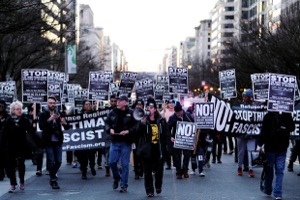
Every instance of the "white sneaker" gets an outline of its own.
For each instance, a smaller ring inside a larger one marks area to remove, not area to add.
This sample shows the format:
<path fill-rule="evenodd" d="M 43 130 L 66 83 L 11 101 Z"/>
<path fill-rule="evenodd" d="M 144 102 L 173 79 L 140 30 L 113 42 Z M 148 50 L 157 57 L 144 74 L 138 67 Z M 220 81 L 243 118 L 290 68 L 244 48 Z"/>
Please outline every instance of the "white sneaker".
<path fill-rule="evenodd" d="M 202 171 L 201 173 L 199 173 L 200 178 L 201 177 L 205 177 L 205 175 Z"/>
<path fill-rule="evenodd" d="M 192 175 L 195 175 L 195 171 L 192 171 L 188 174 Z"/>

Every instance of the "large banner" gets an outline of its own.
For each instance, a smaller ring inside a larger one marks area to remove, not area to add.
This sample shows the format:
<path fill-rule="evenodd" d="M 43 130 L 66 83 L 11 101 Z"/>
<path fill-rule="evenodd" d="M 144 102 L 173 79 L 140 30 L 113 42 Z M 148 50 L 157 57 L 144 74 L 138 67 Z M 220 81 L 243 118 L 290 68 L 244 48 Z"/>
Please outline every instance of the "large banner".
<path fill-rule="evenodd" d="M 180 149 L 193 150 L 195 149 L 195 146 L 197 142 L 196 140 L 197 136 L 195 123 L 191 122 L 179 121 L 177 122 L 175 140 L 174 144 L 174 148 Z"/>
<path fill-rule="evenodd" d="M 138 99 L 141 99 L 146 100 L 150 97 L 154 98 L 153 84 L 153 80 L 149 78 L 144 78 L 146 79 L 139 80 L 135 82 L 136 95 Z"/>
<path fill-rule="evenodd" d="M 63 87 L 64 82 L 66 79 L 66 74 L 63 72 L 48 71 L 48 96 L 54 96 L 57 100 L 57 102 L 61 102 Z"/>
<path fill-rule="evenodd" d="M 67 53 L 66 66 L 68 74 L 76 74 L 77 70 L 76 59 L 76 45 L 67 45 L 66 47 Z"/>
<path fill-rule="evenodd" d="M 88 88 L 89 94 L 90 99 L 101 100 L 108 100 L 109 89 L 113 79 L 112 72 L 110 71 L 94 71 L 89 73 L 89 84 Z"/>
<path fill-rule="evenodd" d="M 48 70 L 44 69 L 22 69 L 22 102 L 29 102 L 27 103 L 34 102 L 41 102 L 39 103 L 47 102 L 47 93 L 48 95 L 47 88 L 48 90 L 47 82 Z"/>
<path fill-rule="evenodd" d="M 292 113 L 294 111 L 294 107 L 295 91 L 296 78 L 295 76 L 279 74 L 270 74 L 269 87 L 268 108 L 269 111 L 290 112 Z"/>
<path fill-rule="evenodd" d="M 229 69 L 231 70 L 220 71 L 219 74 L 220 88 L 220 92 L 221 98 L 226 99 L 231 98 L 235 98 L 237 97 L 236 86 L 236 82 L 235 69 Z"/>
<path fill-rule="evenodd" d="M 122 72 L 121 75 L 121 80 L 119 88 L 119 95 L 127 95 L 129 98 L 131 95 L 131 93 L 134 86 L 135 82 L 137 78 L 137 73 L 135 72 Z"/>
<path fill-rule="evenodd" d="M 14 98 L 17 96 L 16 93 L 16 85 L 15 81 L 7 81 L 5 82 L 0 82 L 0 100 L 1 100 L 5 101 L 7 105 L 8 105 L 13 102 Z"/>
<path fill-rule="evenodd" d="M 188 70 L 187 68 L 177 67 L 168 67 L 169 86 L 169 91 L 170 93 L 183 94 L 188 94 Z"/>
<path fill-rule="evenodd" d="M 105 120 L 109 110 L 105 110 L 89 113 L 81 114 L 69 116 L 66 116 L 66 121 L 73 127 L 68 130 L 64 130 L 64 135 L 63 150 L 66 151 L 93 149 L 108 147 L 109 145 L 109 135 L 105 131 Z"/>
<path fill-rule="evenodd" d="M 253 91 L 253 96 L 254 100 L 266 100 L 268 99 L 269 81 L 269 73 L 258 73 L 254 74 L 251 74 L 252 87 Z"/>

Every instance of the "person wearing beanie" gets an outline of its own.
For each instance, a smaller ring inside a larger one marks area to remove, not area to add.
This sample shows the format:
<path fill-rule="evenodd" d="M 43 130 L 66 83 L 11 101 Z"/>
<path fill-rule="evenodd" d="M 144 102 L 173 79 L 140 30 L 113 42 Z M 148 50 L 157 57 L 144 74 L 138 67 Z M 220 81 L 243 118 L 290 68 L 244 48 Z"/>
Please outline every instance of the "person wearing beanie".
<path fill-rule="evenodd" d="M 236 138 L 237 142 L 238 154 L 238 168 L 237 172 L 239 176 L 243 176 L 243 171 L 248 171 L 249 175 L 249 177 L 254 177 L 255 175 L 253 169 L 251 152 L 255 151 L 255 149 L 256 139 L 251 136 L 246 135 L 242 135 L 237 137 Z M 253 97 L 253 93 L 251 89 L 247 89 L 242 93 L 243 103 L 245 105 L 252 105 L 254 104 Z M 242 165 L 244 165 L 244 170 L 242 169 Z"/>
<path fill-rule="evenodd" d="M 136 148 L 139 144 L 139 140 L 138 133 L 134 135 L 134 142 L 135 148 L 133 148 L 133 159 L 134 165 L 135 179 L 140 179 L 138 178 L 143 177 L 143 166 L 142 162 L 141 157 L 137 155 L 136 150 L 137 150 Z M 135 109 L 139 109 L 137 108 L 144 109 L 144 101 L 141 99 L 137 99 L 134 104 L 133 107 Z"/>
<path fill-rule="evenodd" d="M 192 152 L 191 150 L 178 149 L 174 148 L 173 151 L 174 162 L 176 169 L 176 178 L 178 179 L 182 179 L 182 175 L 185 178 L 189 178 L 188 169 L 190 159 Z M 175 113 L 171 116 L 170 117 L 168 124 L 168 129 L 170 132 L 171 138 L 171 142 L 174 143 L 175 139 L 176 130 L 177 122 L 180 121 L 194 122 L 194 120 L 192 116 L 188 113 L 184 111 L 180 102 L 177 102 L 174 108 Z M 182 159 L 182 154 L 183 156 L 183 162 L 181 161 Z"/>
<path fill-rule="evenodd" d="M 157 110 L 157 106 L 155 100 L 152 98 L 148 98 L 146 105 L 146 109 L 149 110 L 150 114 L 142 118 L 139 124 L 137 133 L 140 137 L 139 145 L 137 149 L 137 153 L 140 153 L 144 168 L 144 184 L 146 193 L 148 197 L 154 197 L 154 187 L 157 194 L 159 194 L 162 192 L 163 174 L 163 169 L 165 154 L 166 154 L 167 126 L 165 119 L 161 117 L 161 116 Z M 145 149 L 145 145 L 147 147 L 146 151 L 142 151 L 142 149 Z M 155 173 L 154 177 L 152 174 L 153 170 Z"/>

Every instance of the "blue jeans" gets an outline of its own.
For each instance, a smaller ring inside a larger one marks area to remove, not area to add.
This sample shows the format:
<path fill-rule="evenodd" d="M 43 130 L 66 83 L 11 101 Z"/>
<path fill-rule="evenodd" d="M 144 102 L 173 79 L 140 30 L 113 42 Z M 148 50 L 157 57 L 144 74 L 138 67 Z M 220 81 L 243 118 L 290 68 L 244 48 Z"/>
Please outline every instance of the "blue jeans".
<path fill-rule="evenodd" d="M 121 188 L 127 188 L 128 186 L 129 165 L 130 160 L 131 146 L 132 145 L 126 142 L 114 142 L 110 144 L 109 158 L 109 162 L 113 175 L 113 179 L 117 181 L 121 180 L 120 184 Z M 118 168 L 118 164 L 119 160 L 121 160 L 122 173 L 121 176 Z"/>
<path fill-rule="evenodd" d="M 273 193 L 275 197 L 282 197 L 282 186 L 284 173 L 286 156 L 286 152 L 278 153 L 272 153 L 266 152 L 267 165 L 265 168 L 265 193 L 271 194 L 272 192 L 272 185 L 274 174 L 274 167 L 275 169 L 275 174 L 276 176 L 275 185 Z"/>
<path fill-rule="evenodd" d="M 203 167 L 205 159 L 205 155 L 206 153 L 205 149 L 204 149 L 200 147 L 199 146 L 197 150 L 198 166 L 199 174 L 203 172 Z"/>
<path fill-rule="evenodd" d="M 47 163 L 51 181 L 55 181 L 56 179 L 56 174 L 61 165 L 62 161 L 62 145 L 59 143 L 52 143 L 52 144 L 46 147 Z"/>

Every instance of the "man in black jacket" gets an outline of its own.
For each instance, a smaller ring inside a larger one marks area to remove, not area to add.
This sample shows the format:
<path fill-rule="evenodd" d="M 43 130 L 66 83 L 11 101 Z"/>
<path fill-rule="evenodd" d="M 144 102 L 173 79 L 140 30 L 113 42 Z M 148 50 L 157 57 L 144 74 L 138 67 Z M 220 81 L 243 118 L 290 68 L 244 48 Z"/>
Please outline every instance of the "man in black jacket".
<path fill-rule="evenodd" d="M 60 188 L 57 182 L 56 174 L 61 165 L 62 161 L 62 148 L 63 138 L 62 125 L 66 129 L 70 128 L 63 116 L 62 116 L 57 112 L 55 111 L 56 103 L 56 97 L 49 97 L 47 102 L 48 106 L 48 110 L 46 110 L 40 114 L 39 121 L 39 126 L 42 131 L 42 138 L 46 151 L 49 172 L 50 174 L 50 184 L 54 190 Z"/>
<path fill-rule="evenodd" d="M 133 110 L 129 109 L 128 104 L 128 97 L 122 94 L 117 101 L 117 108 L 114 108 L 108 115 L 106 122 L 106 128 L 105 126 L 106 131 L 110 136 L 111 141 L 109 155 L 109 161 L 113 176 L 114 181 L 113 184 L 113 189 L 117 189 L 119 185 L 119 181 L 121 181 L 120 184 L 121 188 L 120 192 L 127 193 L 128 182 L 129 166 L 131 149 L 131 145 L 133 141 L 133 136 L 136 130 L 136 126 L 135 128 L 136 121 L 133 116 Z M 119 172 L 118 165 L 119 160 L 121 160 L 122 173 Z"/>
<path fill-rule="evenodd" d="M 293 121 L 292 114 L 288 113 L 268 112 L 264 117 L 261 131 L 258 143 L 257 151 L 261 151 L 261 146 L 264 145 L 265 154 L 266 156 L 267 164 L 265 168 L 265 174 L 264 191 L 267 195 L 271 195 L 272 189 L 275 199 L 282 199 L 282 187 L 287 149 L 289 145 L 289 141 L 290 133 L 295 129 L 295 125 Z M 272 188 L 272 185 L 274 173 L 274 167 L 275 169 L 276 178 L 274 190 Z"/>
<path fill-rule="evenodd" d="M 187 150 L 179 149 L 174 148 L 173 152 L 174 162 L 176 169 L 176 178 L 178 179 L 182 179 L 182 174 L 185 178 L 189 178 L 188 170 L 189 162 L 192 152 L 191 150 Z M 181 121 L 194 122 L 194 121 L 193 117 L 182 109 L 182 105 L 178 102 L 177 102 L 174 108 L 175 112 L 169 119 L 168 124 L 168 128 L 171 132 L 171 142 L 173 142 L 174 144 L 176 131 L 177 121 Z M 183 163 L 181 162 L 182 156 L 183 153 Z"/>

